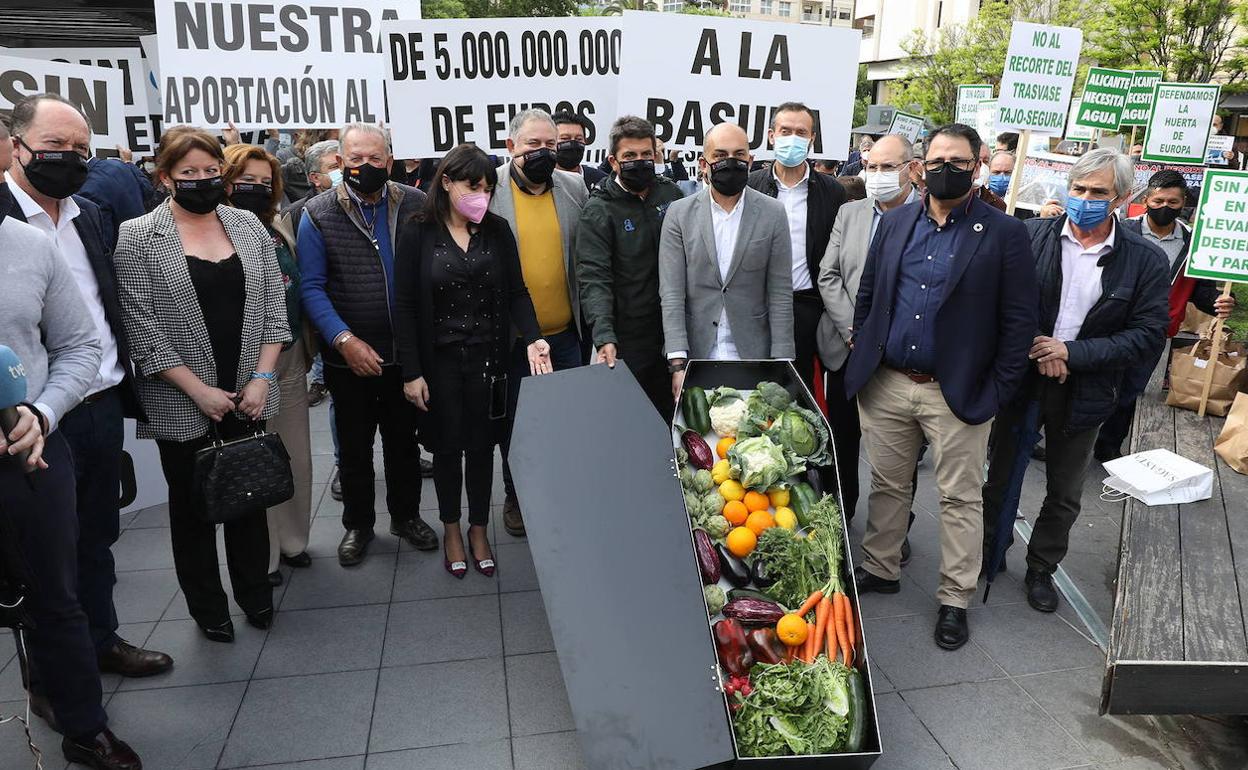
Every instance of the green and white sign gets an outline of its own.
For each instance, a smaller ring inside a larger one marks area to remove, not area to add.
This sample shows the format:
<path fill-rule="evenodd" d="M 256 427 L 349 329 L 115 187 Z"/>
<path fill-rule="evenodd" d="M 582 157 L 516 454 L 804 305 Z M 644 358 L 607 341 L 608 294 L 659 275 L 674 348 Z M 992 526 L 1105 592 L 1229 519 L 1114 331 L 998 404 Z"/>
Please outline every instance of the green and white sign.
<path fill-rule="evenodd" d="M 1193 231 L 1189 257 L 1185 270 L 1187 276 L 1223 281 L 1248 282 L 1248 171 L 1206 169 Z"/>
<path fill-rule="evenodd" d="M 917 141 L 922 135 L 925 125 L 925 119 L 921 116 L 899 110 L 896 110 L 889 128 L 888 133 L 901 135 L 907 138 L 912 143 Z"/>
<path fill-rule="evenodd" d="M 1079 125 L 1077 121 L 1082 104 L 1082 99 L 1072 99 L 1071 108 L 1064 138 L 1071 141 L 1088 142 L 1092 141 L 1095 137 L 1096 129 L 1089 127 Z"/>
<path fill-rule="evenodd" d="M 1000 131 L 1017 131 L 1030 130 L 1045 134 L 1058 134 L 1065 128 L 1074 79 L 1082 43 L 1082 31 L 1076 28 L 1040 25 L 1024 22 L 1014 22 L 1012 29 L 999 97 L 996 129 Z"/>
<path fill-rule="evenodd" d="M 977 118 L 979 102 L 983 100 L 993 99 L 994 89 L 992 85 L 984 84 L 958 85 L 957 106 L 955 122 L 970 126 L 974 126 Z"/>
<path fill-rule="evenodd" d="M 985 142 L 994 142 L 997 135 L 996 126 L 996 120 L 998 105 L 998 99 L 985 99 L 978 103 L 975 122 L 969 125 L 974 125 L 981 138 Z"/>
<path fill-rule="evenodd" d="M 1078 109 L 1077 125 L 1089 128 L 1111 131 L 1116 131 L 1120 124 L 1121 118 L 1133 80 L 1133 75 L 1130 71 L 1093 67 L 1089 71 L 1083 94 Z"/>
<path fill-rule="evenodd" d="M 1148 122 L 1148 117 L 1152 109 L 1154 88 L 1157 83 L 1161 81 L 1163 73 L 1159 71 L 1138 70 L 1133 72 L 1132 84 L 1128 93 L 1126 103 L 1120 122 L 1120 126 L 1145 126 Z"/>
<path fill-rule="evenodd" d="M 1179 164 L 1204 164 L 1206 156 L 1206 147 L 1211 130 L 1211 122 L 1220 96 L 1220 84 L 1192 84 L 1160 82 L 1154 86 L 1153 107 L 1146 129 L 1142 159 L 1146 162 L 1161 162 Z"/>

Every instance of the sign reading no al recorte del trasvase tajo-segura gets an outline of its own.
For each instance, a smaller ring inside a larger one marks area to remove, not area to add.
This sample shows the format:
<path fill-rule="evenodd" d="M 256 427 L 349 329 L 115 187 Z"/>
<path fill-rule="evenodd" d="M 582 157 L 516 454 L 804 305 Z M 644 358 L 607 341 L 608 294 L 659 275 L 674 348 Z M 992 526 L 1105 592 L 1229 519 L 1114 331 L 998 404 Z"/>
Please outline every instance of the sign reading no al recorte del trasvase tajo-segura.
<path fill-rule="evenodd" d="M 1082 42 L 1082 31 L 1076 28 L 1039 25 L 1023 22 L 1015 22 L 1012 29 L 998 101 L 997 131 L 1032 131 L 1043 134 L 1060 134 L 1065 127 L 1072 90 Z"/>

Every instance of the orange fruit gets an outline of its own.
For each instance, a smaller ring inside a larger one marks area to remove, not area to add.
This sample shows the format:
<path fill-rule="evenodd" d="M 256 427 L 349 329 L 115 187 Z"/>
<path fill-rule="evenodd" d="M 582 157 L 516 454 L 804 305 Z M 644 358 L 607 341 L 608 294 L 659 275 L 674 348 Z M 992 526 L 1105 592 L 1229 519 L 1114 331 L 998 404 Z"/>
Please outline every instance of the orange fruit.
<path fill-rule="evenodd" d="M 787 646 L 794 647 L 802 644 L 806 641 L 808 634 L 807 623 L 796 614 L 790 613 L 784 615 L 778 622 L 776 626 L 776 634 L 780 641 Z"/>
<path fill-rule="evenodd" d="M 747 527 L 738 526 L 730 530 L 725 540 L 725 547 L 736 557 L 743 558 L 749 555 L 754 549 L 757 544 L 757 535 Z"/>
<path fill-rule="evenodd" d="M 726 459 L 728 451 L 736 442 L 736 437 L 724 437 L 719 440 L 716 447 L 716 452 L 719 458 Z"/>
<path fill-rule="evenodd" d="M 767 511 L 770 505 L 770 501 L 767 495 L 751 490 L 746 493 L 744 497 L 744 502 L 747 508 L 750 512 L 763 511 Z"/>
<path fill-rule="evenodd" d="M 750 513 L 743 502 L 735 500 L 726 503 L 721 514 L 734 526 L 739 526 L 745 524 Z"/>
<path fill-rule="evenodd" d="M 765 511 L 756 511 L 749 514 L 745 523 L 745 527 L 749 529 L 756 535 L 760 535 L 765 530 L 775 526 L 775 520 L 769 512 Z"/>

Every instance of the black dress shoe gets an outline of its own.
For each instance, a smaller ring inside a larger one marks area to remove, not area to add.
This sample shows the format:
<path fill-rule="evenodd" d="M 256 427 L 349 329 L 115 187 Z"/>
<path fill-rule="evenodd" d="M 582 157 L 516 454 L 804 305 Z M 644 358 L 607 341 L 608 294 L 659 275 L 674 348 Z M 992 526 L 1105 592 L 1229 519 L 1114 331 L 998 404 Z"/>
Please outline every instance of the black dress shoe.
<path fill-rule="evenodd" d="M 422 457 L 419 460 L 421 475 L 422 478 L 433 478 L 433 464 L 431 460 L 428 460 Z"/>
<path fill-rule="evenodd" d="M 518 501 L 513 495 L 509 495 L 505 498 L 503 510 L 503 520 L 505 531 L 514 537 L 526 537 L 526 531 Z"/>
<path fill-rule="evenodd" d="M 1033 447 L 1031 455 L 1033 459 L 1043 462 L 1047 461 L 1047 452 L 1045 446 L 1041 445 Z"/>
<path fill-rule="evenodd" d="M 969 629 L 967 621 L 967 613 L 965 609 L 942 604 L 939 610 L 934 636 L 937 645 L 946 650 L 955 650 L 963 646 L 969 640 Z"/>
<path fill-rule="evenodd" d="M 198 624 L 202 632 L 208 640 L 220 643 L 233 643 L 235 636 L 234 626 L 231 621 L 227 620 L 224 624 L 210 626 L 202 624 Z"/>
<path fill-rule="evenodd" d="M 912 554 L 911 544 L 908 535 L 902 543 L 900 557 L 900 566 L 904 568 L 908 565 L 911 560 Z"/>
<path fill-rule="evenodd" d="M 312 566 L 312 557 L 305 551 L 292 556 L 280 555 L 280 562 L 294 568 L 306 568 Z"/>
<path fill-rule="evenodd" d="M 860 566 L 855 568 L 854 576 L 858 593 L 868 593 L 897 594 L 900 589 L 900 581 L 881 578 L 869 572 Z"/>
<path fill-rule="evenodd" d="M 271 587 L 280 587 L 284 581 L 283 575 L 279 571 L 268 573 L 267 579 Z"/>
<path fill-rule="evenodd" d="M 140 678 L 164 673 L 173 667 L 174 661 L 170 656 L 164 653 L 138 648 L 121 639 L 116 639 L 113 645 L 98 656 L 98 665 L 101 673 L 109 673 L 131 678 Z"/>
<path fill-rule="evenodd" d="M 29 698 L 30 712 L 42 719 L 50 728 L 56 732 L 61 732 L 53 710 L 47 696 L 40 693 L 30 693 Z"/>
<path fill-rule="evenodd" d="M 91 739 L 72 739 L 66 736 L 62 741 L 62 750 L 66 759 L 72 763 L 78 763 L 97 770 L 141 770 L 142 764 L 140 759 L 130 746 L 116 737 L 107 727 Z"/>
<path fill-rule="evenodd" d="M 368 546 L 375 536 L 372 530 L 360 530 L 348 530 L 340 542 L 337 553 L 340 565 L 345 566 L 352 566 L 360 564 L 363 560 L 366 554 Z"/>
<path fill-rule="evenodd" d="M 1054 612 L 1059 604 L 1059 595 L 1053 584 L 1051 574 L 1028 568 L 1025 578 L 1025 587 L 1029 605 L 1038 611 L 1049 613 Z"/>
<path fill-rule="evenodd" d="M 266 630 L 270 628 L 273 622 L 274 616 L 274 612 L 272 608 L 267 608 L 255 613 L 247 613 L 246 618 L 249 625 L 261 630 Z"/>
<path fill-rule="evenodd" d="M 405 539 L 417 550 L 426 551 L 438 550 L 439 544 L 439 538 L 432 528 L 418 516 L 406 522 L 391 522 L 390 534 Z"/>
<path fill-rule="evenodd" d="M 330 494 L 332 499 L 341 502 L 343 497 L 339 468 L 335 466 L 331 475 L 330 488 Z"/>

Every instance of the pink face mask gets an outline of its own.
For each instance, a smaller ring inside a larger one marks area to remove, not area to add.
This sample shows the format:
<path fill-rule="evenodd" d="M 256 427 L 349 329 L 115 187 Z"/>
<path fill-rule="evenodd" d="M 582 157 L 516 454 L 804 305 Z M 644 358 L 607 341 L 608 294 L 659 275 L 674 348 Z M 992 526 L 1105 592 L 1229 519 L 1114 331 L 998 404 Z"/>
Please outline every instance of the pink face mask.
<path fill-rule="evenodd" d="M 490 194 L 483 192 L 474 192 L 459 196 L 454 202 L 455 209 L 468 220 L 474 223 L 480 223 L 487 211 L 490 200 Z"/>

